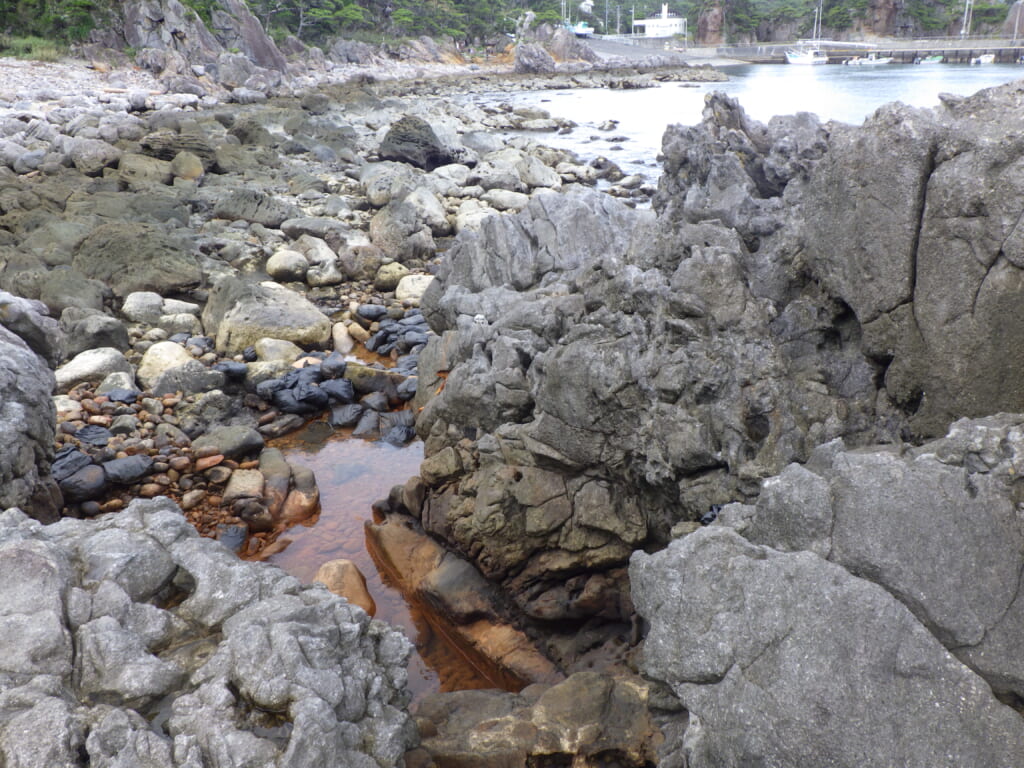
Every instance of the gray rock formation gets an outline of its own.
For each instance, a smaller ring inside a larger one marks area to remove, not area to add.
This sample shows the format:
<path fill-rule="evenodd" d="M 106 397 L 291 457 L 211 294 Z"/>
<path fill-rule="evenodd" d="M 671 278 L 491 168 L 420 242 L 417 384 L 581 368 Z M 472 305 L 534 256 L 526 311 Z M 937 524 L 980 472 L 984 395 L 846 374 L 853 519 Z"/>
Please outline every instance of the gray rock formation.
<path fill-rule="evenodd" d="M 593 672 L 581 672 L 554 686 L 534 685 L 517 694 L 491 690 L 435 694 L 419 704 L 416 717 L 424 734 L 422 746 L 407 758 L 407 765 L 446 765 L 471 764 L 480 768 L 560 762 L 583 768 L 597 768 L 612 761 L 622 768 L 643 768 L 653 764 L 660 735 L 648 712 L 649 684 L 635 676 L 612 677 Z M 412 761 L 424 757 L 422 764 Z"/>
<path fill-rule="evenodd" d="M 502 580 L 528 615 L 538 618 L 625 617 L 627 585 L 600 572 L 621 567 L 632 550 L 665 535 L 675 519 L 700 517 L 712 504 L 755 495 L 756 480 L 806 456 L 822 439 L 845 435 L 857 441 L 892 436 L 885 412 L 879 414 L 872 366 L 855 349 L 832 343 L 833 325 L 843 322 L 843 307 L 796 296 L 781 310 L 753 293 L 764 274 L 753 273 L 741 237 L 718 224 L 683 225 L 669 233 L 651 213 L 635 212 L 604 196 L 567 194 L 536 196 L 521 216 L 485 219 L 478 234 L 462 234 L 423 300 L 424 311 L 439 337 L 421 354 L 418 429 L 427 442 L 423 476 L 436 488 L 423 508 L 424 525 L 471 555 L 488 576 Z M 582 572 L 583 586 L 565 580 Z"/>
<path fill-rule="evenodd" d="M 175 293 L 197 285 L 202 277 L 199 266 L 188 242 L 183 237 L 170 235 L 160 228 L 147 224 L 137 224 L 129 222 L 112 222 L 99 225 L 81 243 L 75 253 L 72 264 L 74 268 L 87 277 L 101 281 L 110 287 L 116 296 L 123 297 L 135 291 L 152 291 L 163 295 Z"/>
<path fill-rule="evenodd" d="M 13 508 L 0 515 L 2 695 L 6 703 L 0 721 L 4 763 L 34 768 L 81 764 L 203 768 L 227 765 L 301 765 L 320 768 L 341 764 L 369 768 L 397 766 L 415 739 L 415 729 L 404 709 L 407 703 L 405 662 L 410 646 L 405 637 L 320 587 L 306 587 L 272 566 L 242 562 L 216 542 L 200 538 L 168 499 L 133 502 L 123 513 L 88 522 L 68 520 L 44 528 Z"/>
<path fill-rule="evenodd" d="M 701 517 L 713 505 L 756 498 L 761 480 L 810 457 L 815 447 L 841 436 L 851 447 L 942 433 L 952 417 L 1024 410 L 1024 367 L 1017 353 L 1020 269 L 1016 265 L 1016 215 L 1022 204 L 1015 175 L 1018 145 L 1000 139 L 1020 99 L 1018 87 L 1007 85 L 929 112 L 898 106 L 882 108 L 861 128 L 822 125 L 807 113 L 756 124 L 726 96 L 710 96 L 700 126 L 670 128 L 664 139 L 665 169 L 652 213 L 628 210 L 606 199 L 571 194 L 536 196 L 520 216 L 484 219 L 477 232 L 461 232 L 422 305 L 438 336 L 421 355 L 418 430 L 426 440 L 424 526 L 471 557 L 489 578 L 501 581 L 527 615 L 539 619 L 617 617 L 629 609 L 624 579 L 610 577 L 631 550 L 665 540 L 673 522 Z M 961 637 L 974 644 L 990 616 Z"/>
<path fill-rule="evenodd" d="M 806 467 L 792 465 L 766 483 L 754 511 L 740 528 L 750 541 L 786 551 L 809 550 L 880 586 L 905 605 L 942 644 L 982 676 L 998 692 L 1024 695 L 1024 601 L 1019 594 L 1019 578 L 1024 565 L 1024 528 L 1017 512 L 1016 471 L 1024 445 L 1024 416 L 1001 415 L 978 421 L 956 421 L 947 437 L 914 449 L 879 451 L 845 451 L 836 442 L 820 447 Z"/>
<path fill-rule="evenodd" d="M 521 74 L 549 74 L 555 72 L 557 67 L 555 60 L 542 46 L 536 43 L 520 43 L 515 47 L 514 56 L 514 72 Z"/>
<path fill-rule="evenodd" d="M 55 321 L 45 316 L 45 310 L 39 304 L 0 293 L 0 435 L 0 506 L 20 506 L 34 517 L 50 522 L 58 517 L 61 504 L 60 494 L 49 472 L 54 453 L 53 443 L 56 424 L 56 413 L 51 397 L 55 383 L 54 375 L 43 356 L 48 356 L 52 364 L 63 342 Z"/>
<path fill-rule="evenodd" d="M 428 122 L 418 117 L 407 115 L 396 121 L 390 128 L 380 145 L 378 153 L 382 160 L 386 160 L 404 162 L 426 170 L 432 170 L 437 167 L 454 162 L 452 150 L 444 146 Z"/>
<path fill-rule="evenodd" d="M 275 283 L 269 282 L 253 284 L 237 279 L 229 278 L 220 281 L 211 292 L 209 301 L 203 311 L 203 326 L 216 340 L 217 349 L 232 355 L 266 337 L 291 341 L 301 346 L 314 347 L 322 346 L 330 339 L 331 324 L 328 318 L 303 296 Z"/>
<path fill-rule="evenodd" d="M 655 205 L 666 217 L 691 222 L 718 219 L 736 228 L 761 264 L 784 263 L 794 273 L 805 266 L 832 298 L 848 306 L 859 330 L 862 353 L 878 365 L 886 394 L 905 412 L 916 435 L 937 436 L 954 418 L 1024 410 L 1023 363 L 1010 339 L 1019 333 L 1021 318 L 1014 299 L 1021 287 L 1018 218 L 1023 193 L 1014 170 L 1021 164 L 1021 148 L 1000 139 L 1007 119 L 1019 106 L 1020 93 L 1015 85 L 984 90 L 967 99 L 949 98 L 942 109 L 931 111 L 892 105 L 882 108 L 859 128 L 834 125 L 827 136 L 811 117 L 774 119 L 767 127 L 752 122 L 729 99 L 715 98 L 709 102 L 702 127 L 670 129 L 665 138 L 666 168 Z M 778 302 L 785 300 L 785 285 L 760 285 L 757 292 Z M 791 123 L 787 136 L 775 130 L 782 120 Z"/>
<path fill-rule="evenodd" d="M 186 59 L 198 63 L 213 63 L 222 49 L 217 40 L 201 21 L 195 11 L 184 6 L 177 0 L 142 0 L 142 2 L 123 2 L 124 34 L 127 44 L 139 50 L 148 49 L 166 49 L 176 52 Z"/>
<path fill-rule="evenodd" d="M 275 43 L 266 33 L 258 19 L 253 15 L 246 3 L 239 0 L 220 0 L 222 8 L 215 8 L 211 14 L 211 24 L 214 34 L 226 50 L 236 49 L 242 52 L 258 66 L 283 72 L 287 66 L 287 61 Z"/>
<path fill-rule="evenodd" d="M 652 624 L 643 648 L 646 673 L 669 684 L 691 714 L 684 749 L 690 768 L 745 765 L 783 765 L 795 768 L 889 764 L 908 766 L 1017 766 L 1024 751 L 1024 722 L 1016 712 L 997 701 L 986 683 L 958 661 L 890 593 L 809 552 L 785 553 L 750 543 L 731 530 L 713 526 L 676 541 L 657 555 L 635 554 L 630 570 L 637 609 Z"/>

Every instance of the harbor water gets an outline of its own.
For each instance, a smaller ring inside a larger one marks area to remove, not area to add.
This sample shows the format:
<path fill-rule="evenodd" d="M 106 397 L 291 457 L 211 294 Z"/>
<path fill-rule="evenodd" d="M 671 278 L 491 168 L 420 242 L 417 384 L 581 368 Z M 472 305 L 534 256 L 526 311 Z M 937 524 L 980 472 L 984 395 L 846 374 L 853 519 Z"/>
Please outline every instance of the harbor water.
<path fill-rule="evenodd" d="M 896 101 L 924 109 L 939 106 L 941 94 L 969 95 L 981 89 L 1024 78 L 1024 65 L 1000 64 L 977 66 L 944 63 L 921 65 L 888 65 L 875 67 L 763 65 L 746 65 L 720 68 L 731 77 L 727 83 L 662 83 L 651 88 L 627 90 L 573 89 L 505 94 L 496 93 L 466 98 L 489 103 L 503 102 L 543 108 L 556 116 L 571 119 L 578 125 L 570 134 L 533 134 L 540 142 L 577 152 L 584 160 L 605 155 L 628 173 L 639 173 L 653 181 L 660 173 L 659 153 L 665 128 L 671 124 L 693 125 L 700 121 L 706 93 L 720 91 L 738 99 L 748 115 L 763 123 L 775 116 L 811 111 L 821 119 L 858 125 L 882 105 Z M 617 122 L 612 130 L 600 130 L 611 120 Z"/>

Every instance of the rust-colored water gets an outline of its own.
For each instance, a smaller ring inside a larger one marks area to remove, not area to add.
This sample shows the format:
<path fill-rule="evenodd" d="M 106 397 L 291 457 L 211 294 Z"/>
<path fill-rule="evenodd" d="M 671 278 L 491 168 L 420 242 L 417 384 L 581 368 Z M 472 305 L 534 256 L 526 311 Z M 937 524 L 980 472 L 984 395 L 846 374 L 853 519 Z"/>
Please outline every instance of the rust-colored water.
<path fill-rule="evenodd" d="M 436 691 L 496 687 L 496 681 L 480 671 L 463 653 L 448 642 L 436 620 L 415 604 L 410 604 L 393 585 L 393 580 L 379 570 L 367 549 L 364 524 L 372 519 L 371 504 L 387 496 L 392 486 L 403 483 L 418 472 L 423 455 L 422 444 L 418 441 L 400 448 L 381 442 L 348 437 L 341 432 L 324 439 L 326 425 L 315 421 L 304 429 L 272 444 L 282 449 L 289 462 L 310 468 L 315 473 L 321 497 L 321 513 L 311 525 L 294 527 L 281 534 L 279 542 L 288 541 L 286 548 L 267 559 L 301 580 L 311 582 L 321 564 L 342 557 L 353 561 L 365 575 L 369 591 L 377 606 L 376 617 L 404 630 L 417 649 L 409 663 L 410 689 L 415 699 Z"/>

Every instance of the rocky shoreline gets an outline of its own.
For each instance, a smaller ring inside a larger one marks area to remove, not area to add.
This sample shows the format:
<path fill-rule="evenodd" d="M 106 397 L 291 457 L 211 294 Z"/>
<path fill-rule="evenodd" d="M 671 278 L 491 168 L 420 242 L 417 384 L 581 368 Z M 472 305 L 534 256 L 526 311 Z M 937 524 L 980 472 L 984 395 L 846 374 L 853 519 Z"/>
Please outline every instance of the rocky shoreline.
<path fill-rule="evenodd" d="M 1020 85 L 992 89 L 933 111 L 886 106 L 858 129 L 794 115 L 761 126 L 723 95 L 709 96 L 702 125 L 668 130 L 657 191 L 602 159 L 588 164 L 543 144 L 544 132 L 572 130 L 572 123 L 539 110 L 451 101 L 455 92 L 552 87 L 644 87 L 661 78 L 715 79 L 710 68 L 602 70 L 522 45 L 512 73 L 388 79 L 323 63 L 314 89 L 272 51 L 205 54 L 197 31 L 182 48 L 145 49 L 137 55 L 158 73 L 75 67 L 72 95 L 14 65 L 18 94 L 0 103 L 0 466 L 2 519 L 0 567 L 9 572 L 1 645 L 8 651 L 0 752 L 18 765 L 246 766 L 615 764 L 624 766 L 851 765 L 896 759 L 901 765 L 1015 765 L 1024 751 L 1020 498 L 1024 366 L 1018 357 L 1020 147 L 1001 139 L 1023 106 Z M 411 717 L 403 677 L 408 643 L 354 605 L 373 605 L 354 592 L 345 600 L 230 553 L 256 559 L 273 552 L 277 533 L 317 511 L 316 480 L 267 443 L 314 420 L 326 433 L 425 443 L 421 472 L 378 503 L 367 535 L 414 595 L 446 618 L 454 635 L 528 686 L 520 693 L 466 692 L 429 697 Z"/>
<path fill-rule="evenodd" d="M 20 405 L 3 422 L 14 437 L 2 450 L 4 507 L 17 506 L 46 523 L 62 519 L 137 520 L 142 499 L 151 499 L 245 558 L 260 559 L 273 553 L 279 533 L 317 513 L 319 488 L 311 474 L 289 464 L 269 442 L 316 419 L 329 431 L 403 443 L 413 438 L 417 358 L 432 334 L 418 305 L 450 237 L 474 230 L 489 216 L 514 214 L 535 196 L 607 180 L 622 199 L 641 200 L 653 193 L 605 160 L 588 165 L 530 138 L 501 142 L 496 131 L 571 131 L 572 124 L 538 110 L 455 108 L 448 97 L 476 88 L 647 87 L 660 79 L 717 78 L 712 69 L 580 71 L 552 75 L 464 72 L 460 76 L 386 80 L 363 75 L 295 97 L 248 98 L 225 105 L 216 96 L 168 92 L 167 83 L 136 69 L 1 62 L 10 94 L 0 96 L 0 299 L 5 337 L 4 401 Z M 442 612 L 457 615 L 463 643 L 496 660 L 503 672 L 523 681 L 560 679 L 556 670 L 509 621 L 500 600 L 466 607 L 461 591 L 474 582 L 461 572 L 457 584 L 425 589 Z M 185 702 L 196 671 L 169 661 L 168 647 L 206 641 L 142 637 L 117 613 L 126 644 L 166 672 L 166 686 L 184 686 L 172 697 L 163 688 L 144 703 L 127 689 L 110 689 L 111 701 L 140 712 L 165 695 Z M 71 686 L 64 706 L 68 750 L 97 729 L 90 713 L 66 702 L 94 695 Z M 174 726 L 148 748 L 157 764 L 192 764 L 166 758 L 192 726 Z M 232 737 L 211 727 L 197 737 L 202 766 Z M 253 746 L 256 761 L 302 749 L 294 736 Z M 325 578 L 354 604 L 371 606 L 355 578 Z M 395 525 L 375 534 L 388 558 L 402 552 Z M 449 558 L 441 571 L 422 573 L 427 585 L 465 569 L 464 561 Z M 387 738 L 412 748 L 415 733 L 399 718 Z M 142 748 L 135 737 L 119 737 L 119 760 Z M 162 611 L 181 597 L 141 596 Z M 369 752 L 379 765 L 395 764 L 396 752 Z M 112 656 L 103 663 L 133 667 L 143 662 Z M 345 749 L 382 739 L 366 732 Z M 244 692 L 236 705 L 262 708 Z M 388 705 L 401 703 L 398 681 Z"/>

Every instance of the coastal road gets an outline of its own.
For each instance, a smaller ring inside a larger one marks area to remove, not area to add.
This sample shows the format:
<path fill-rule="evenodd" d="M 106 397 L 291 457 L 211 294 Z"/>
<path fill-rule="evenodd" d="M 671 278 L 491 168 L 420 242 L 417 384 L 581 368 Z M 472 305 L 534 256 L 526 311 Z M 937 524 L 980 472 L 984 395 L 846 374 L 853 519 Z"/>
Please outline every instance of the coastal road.
<path fill-rule="evenodd" d="M 603 60 L 616 58 L 630 60 L 640 60 L 655 55 L 663 55 L 669 53 L 674 53 L 678 55 L 687 63 L 696 65 L 705 64 L 719 65 L 734 64 L 742 64 L 742 62 L 720 56 L 715 47 L 691 47 L 684 50 L 674 49 L 670 51 L 665 49 L 663 44 L 659 46 L 649 45 L 631 45 L 611 39 L 604 39 L 600 37 L 590 37 L 581 39 Z"/>

